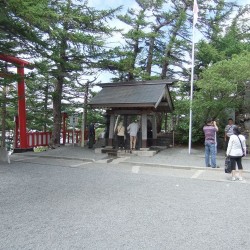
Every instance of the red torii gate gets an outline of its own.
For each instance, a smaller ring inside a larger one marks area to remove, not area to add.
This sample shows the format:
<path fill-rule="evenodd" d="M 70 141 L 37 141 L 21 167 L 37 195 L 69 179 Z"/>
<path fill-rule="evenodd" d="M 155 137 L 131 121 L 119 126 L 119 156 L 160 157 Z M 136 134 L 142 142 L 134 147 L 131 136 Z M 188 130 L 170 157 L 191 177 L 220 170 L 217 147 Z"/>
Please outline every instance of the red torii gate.
<path fill-rule="evenodd" d="M 0 60 L 2 60 L 6 62 L 13 63 L 17 68 L 17 74 L 20 76 L 18 80 L 18 115 L 19 123 L 18 121 L 19 126 L 20 136 L 20 150 L 26 150 L 29 148 L 27 144 L 26 127 L 26 106 L 25 93 L 24 72 L 24 67 L 30 64 L 30 63 L 26 61 L 12 56 L 1 54 L 0 55 Z"/>
<path fill-rule="evenodd" d="M 18 82 L 18 121 L 16 121 L 16 137 L 15 135 L 16 140 L 15 144 L 16 148 L 14 148 L 14 152 L 22 152 L 30 150 L 33 150 L 33 146 L 45 146 L 49 144 L 49 140 L 48 136 L 51 137 L 50 132 L 27 133 L 26 128 L 26 107 L 25 92 L 24 71 L 24 67 L 31 64 L 24 60 L 11 56 L 3 54 L 0 54 L 0 59 L 6 62 L 13 63 L 17 68 L 17 74 L 19 75 Z M 67 114 L 63 112 L 63 128 L 62 132 L 63 138 L 63 144 L 67 143 L 66 142 L 66 137 L 68 134 L 68 142 L 69 138 L 70 132 L 66 130 L 66 122 Z M 8 74 L 0 72 L 0 77 L 8 77 Z M 79 139 L 79 135 L 77 133 L 76 141 L 77 143 Z M 17 144 L 18 135 L 19 134 L 19 140 L 20 144 Z M 87 136 L 85 133 L 84 137 L 87 138 Z M 18 133 L 18 127 L 20 132 Z M 34 142 L 36 137 L 36 143 Z"/>

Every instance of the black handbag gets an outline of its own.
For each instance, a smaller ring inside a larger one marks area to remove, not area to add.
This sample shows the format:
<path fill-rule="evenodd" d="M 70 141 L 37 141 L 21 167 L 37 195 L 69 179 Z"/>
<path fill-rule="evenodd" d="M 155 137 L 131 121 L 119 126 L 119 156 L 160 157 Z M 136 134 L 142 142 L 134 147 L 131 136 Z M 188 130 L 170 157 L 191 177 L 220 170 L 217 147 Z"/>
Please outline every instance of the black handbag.
<path fill-rule="evenodd" d="M 232 171 L 231 166 L 231 161 L 229 156 L 228 155 L 225 159 L 225 173 L 229 173 L 229 175 Z"/>

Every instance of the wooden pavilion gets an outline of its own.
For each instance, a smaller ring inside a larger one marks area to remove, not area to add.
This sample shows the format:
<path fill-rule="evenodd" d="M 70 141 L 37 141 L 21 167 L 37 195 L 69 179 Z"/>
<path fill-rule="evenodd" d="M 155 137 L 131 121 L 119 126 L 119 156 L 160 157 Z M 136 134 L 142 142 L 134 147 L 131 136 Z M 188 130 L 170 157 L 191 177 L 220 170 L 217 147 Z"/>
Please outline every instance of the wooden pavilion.
<path fill-rule="evenodd" d="M 157 137 L 156 118 L 156 113 L 159 112 L 167 114 L 172 112 L 174 108 L 169 90 L 169 85 L 176 81 L 172 79 L 165 79 L 161 80 L 156 80 L 137 82 L 133 81 L 127 82 L 97 84 L 103 89 L 94 97 L 93 97 L 89 104 L 92 109 L 105 109 L 108 119 L 107 125 L 108 137 L 108 146 L 113 146 L 114 136 L 114 130 L 117 119 L 121 117 L 126 128 L 132 119 L 136 117 L 140 124 L 140 130 L 141 136 L 138 138 L 139 148 L 148 148 L 148 137 L 149 125 L 152 136 L 152 145 L 155 145 Z"/>

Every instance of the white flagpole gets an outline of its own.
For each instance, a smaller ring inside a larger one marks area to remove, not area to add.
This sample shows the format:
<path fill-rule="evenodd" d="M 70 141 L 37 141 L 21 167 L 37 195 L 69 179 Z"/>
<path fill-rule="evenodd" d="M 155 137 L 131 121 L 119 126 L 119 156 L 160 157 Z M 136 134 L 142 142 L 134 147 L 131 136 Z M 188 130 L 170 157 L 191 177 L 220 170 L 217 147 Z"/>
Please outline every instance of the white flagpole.
<path fill-rule="evenodd" d="M 197 2 L 198 1 L 194 0 L 193 11 L 193 19 L 192 36 L 192 53 L 191 74 L 191 78 L 190 95 L 190 110 L 189 127 L 189 154 L 191 154 L 192 135 L 192 114 L 193 96 L 193 89 L 194 71 L 194 47 L 195 49 L 194 42 L 195 24 L 196 24 L 198 17 L 198 7 Z"/>

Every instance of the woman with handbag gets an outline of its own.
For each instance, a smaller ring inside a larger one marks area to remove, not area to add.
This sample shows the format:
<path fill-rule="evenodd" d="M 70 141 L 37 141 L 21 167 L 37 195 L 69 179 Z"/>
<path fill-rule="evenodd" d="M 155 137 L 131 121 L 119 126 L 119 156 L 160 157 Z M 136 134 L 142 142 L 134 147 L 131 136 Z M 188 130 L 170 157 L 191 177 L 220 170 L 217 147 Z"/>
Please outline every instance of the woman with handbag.
<path fill-rule="evenodd" d="M 230 157 L 232 173 L 232 180 L 235 181 L 236 179 L 236 162 L 237 164 L 239 175 L 238 173 L 238 178 L 241 182 L 243 180 L 242 173 L 243 168 L 242 165 L 242 157 L 246 155 L 246 141 L 244 136 L 242 135 L 241 134 L 237 126 L 233 130 L 233 135 L 231 135 L 229 141 L 226 154 Z"/>

